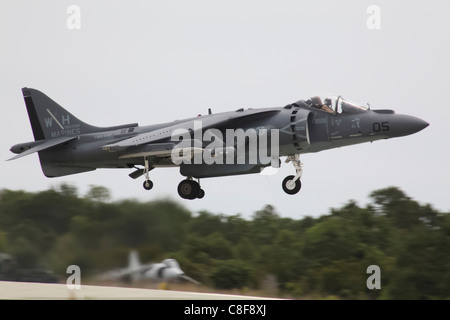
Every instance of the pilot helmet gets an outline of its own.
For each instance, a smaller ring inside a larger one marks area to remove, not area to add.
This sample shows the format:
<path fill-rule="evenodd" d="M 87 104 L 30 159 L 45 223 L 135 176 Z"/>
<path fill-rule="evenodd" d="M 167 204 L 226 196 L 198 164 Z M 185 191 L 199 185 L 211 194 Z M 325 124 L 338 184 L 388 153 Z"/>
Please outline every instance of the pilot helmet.
<path fill-rule="evenodd" d="M 323 105 L 320 97 L 319 96 L 315 96 L 311 98 L 311 99 L 313 105 L 317 105 L 321 106 Z"/>

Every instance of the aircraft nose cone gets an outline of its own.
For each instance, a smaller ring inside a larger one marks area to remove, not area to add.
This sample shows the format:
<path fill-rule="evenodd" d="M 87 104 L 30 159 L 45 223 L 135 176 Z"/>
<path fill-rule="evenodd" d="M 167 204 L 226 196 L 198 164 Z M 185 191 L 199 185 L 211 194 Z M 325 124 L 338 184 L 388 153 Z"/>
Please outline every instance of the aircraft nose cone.
<path fill-rule="evenodd" d="M 419 130 L 419 131 L 423 129 L 424 129 L 429 126 L 429 123 L 425 121 L 420 119 L 421 121 L 421 126 L 422 126 Z"/>
<path fill-rule="evenodd" d="M 429 126 L 429 123 L 419 118 L 414 117 L 410 117 L 413 118 L 409 120 L 409 124 L 408 125 L 411 131 L 414 131 L 411 133 L 415 133 L 420 131 L 424 129 L 428 126 Z"/>
<path fill-rule="evenodd" d="M 396 137 L 397 136 L 401 136 L 413 134 L 418 132 L 424 129 L 428 126 L 429 126 L 429 123 L 419 118 L 407 115 L 398 115 L 399 117 L 396 122 L 395 129 L 394 128 Z"/>

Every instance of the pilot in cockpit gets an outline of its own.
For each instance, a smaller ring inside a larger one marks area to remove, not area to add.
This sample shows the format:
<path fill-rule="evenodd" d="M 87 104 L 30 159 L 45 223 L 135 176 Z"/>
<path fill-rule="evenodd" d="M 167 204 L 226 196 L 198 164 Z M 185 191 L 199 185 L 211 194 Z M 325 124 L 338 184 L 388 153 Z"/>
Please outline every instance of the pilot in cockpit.
<path fill-rule="evenodd" d="M 325 100 L 325 104 L 323 104 L 321 99 L 319 96 L 315 96 L 311 98 L 312 106 L 316 108 L 324 111 L 330 113 L 334 114 L 335 113 L 332 109 L 332 103 L 331 99 L 327 98 Z"/>
<path fill-rule="evenodd" d="M 332 113 L 334 114 L 335 112 L 332 108 L 332 100 L 330 98 L 326 98 L 325 100 L 325 104 L 323 105 L 321 109 L 327 112 Z"/>

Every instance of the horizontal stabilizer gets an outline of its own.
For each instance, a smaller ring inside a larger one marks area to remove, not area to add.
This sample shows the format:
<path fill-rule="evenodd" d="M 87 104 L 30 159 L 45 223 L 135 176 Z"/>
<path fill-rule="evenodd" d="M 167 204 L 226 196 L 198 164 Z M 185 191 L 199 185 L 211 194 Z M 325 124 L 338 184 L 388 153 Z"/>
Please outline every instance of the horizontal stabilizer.
<path fill-rule="evenodd" d="M 73 140 L 78 139 L 78 137 L 60 137 L 58 138 L 50 139 L 46 140 L 42 140 L 42 143 L 39 144 L 22 152 L 19 154 L 7 160 L 8 161 L 17 159 L 31 154 L 37 152 L 42 151 Z M 10 148 L 13 149 L 14 147 Z"/>

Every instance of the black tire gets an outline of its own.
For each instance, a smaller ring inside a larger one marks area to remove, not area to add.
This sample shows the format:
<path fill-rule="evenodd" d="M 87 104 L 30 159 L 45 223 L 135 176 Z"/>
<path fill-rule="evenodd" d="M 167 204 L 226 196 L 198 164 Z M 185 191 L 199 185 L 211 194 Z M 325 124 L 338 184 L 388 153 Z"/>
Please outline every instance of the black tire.
<path fill-rule="evenodd" d="M 146 190 L 151 190 L 153 187 L 153 182 L 150 180 L 146 180 L 145 182 L 144 180 L 143 187 Z"/>
<path fill-rule="evenodd" d="M 178 192 L 180 196 L 184 199 L 191 199 L 189 200 L 195 199 L 199 195 L 200 187 L 198 183 L 192 180 L 184 180 L 179 183 L 178 188 Z"/>
<path fill-rule="evenodd" d="M 295 186 L 292 188 L 288 188 L 287 183 L 295 178 L 295 176 L 294 175 L 290 175 L 285 178 L 282 183 L 282 187 L 285 193 L 292 195 L 297 193 L 300 191 L 301 187 L 301 182 L 299 178 L 295 183 Z"/>
<path fill-rule="evenodd" d="M 197 197 L 198 199 L 202 199 L 205 195 L 205 191 L 202 189 L 200 189 L 198 194 Z"/>

